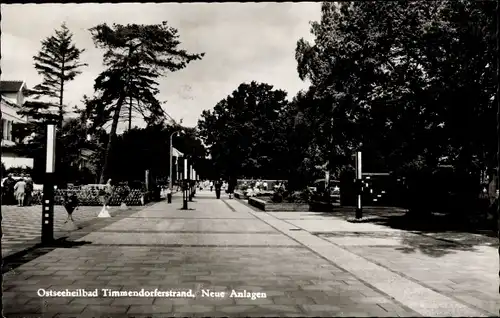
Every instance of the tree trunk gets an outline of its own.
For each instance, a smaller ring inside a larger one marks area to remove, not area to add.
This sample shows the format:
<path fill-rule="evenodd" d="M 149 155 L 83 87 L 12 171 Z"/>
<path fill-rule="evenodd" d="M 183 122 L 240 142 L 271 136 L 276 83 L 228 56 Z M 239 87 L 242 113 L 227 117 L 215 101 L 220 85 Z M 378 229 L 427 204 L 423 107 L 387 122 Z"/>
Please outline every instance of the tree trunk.
<path fill-rule="evenodd" d="M 65 63 L 64 58 L 63 56 L 62 66 L 61 77 L 60 85 L 59 108 L 59 121 L 58 125 L 60 129 L 62 128 L 63 124 L 63 108 L 64 88 L 64 69 Z"/>
<path fill-rule="evenodd" d="M 129 113 L 128 126 L 128 130 L 130 131 L 132 127 L 132 97 L 130 94 L 129 101 Z"/>
<path fill-rule="evenodd" d="M 123 94 L 117 102 L 117 104 L 113 118 L 112 124 L 107 145 L 105 159 L 100 178 L 100 183 L 105 185 L 110 174 L 110 164 L 114 139 L 116 138 L 116 134 L 121 108 L 125 100 L 125 95 Z"/>
<path fill-rule="evenodd" d="M 497 88 L 496 96 L 497 112 L 497 136 L 500 131 L 500 17 L 499 19 L 500 11 L 500 0 L 497 0 L 496 7 L 496 38 L 497 54 L 496 58 Z M 496 188 L 498 192 L 500 180 L 500 138 L 497 137 L 497 162 L 496 161 L 497 175 Z M 500 241 L 500 203 L 498 195 L 497 197 L 497 236 Z M 500 244 L 497 251 L 500 256 Z M 500 278 L 500 270 L 498 274 Z M 499 294 L 500 292 L 500 284 L 499 286 Z M 500 263 L 500 257 L 499 260 Z M 499 312 L 500 315 L 500 309 Z"/>

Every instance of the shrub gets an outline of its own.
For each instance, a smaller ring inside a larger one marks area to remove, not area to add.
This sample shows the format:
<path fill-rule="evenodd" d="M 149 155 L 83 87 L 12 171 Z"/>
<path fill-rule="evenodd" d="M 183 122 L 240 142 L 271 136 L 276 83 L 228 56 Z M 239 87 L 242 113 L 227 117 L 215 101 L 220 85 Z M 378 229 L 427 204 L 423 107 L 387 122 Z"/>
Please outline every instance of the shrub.
<path fill-rule="evenodd" d="M 244 192 L 248 190 L 249 188 L 250 187 L 246 184 L 243 184 L 238 187 L 239 189 L 240 190 Z"/>
<path fill-rule="evenodd" d="M 282 203 L 284 199 L 288 196 L 288 194 L 285 189 L 286 188 L 280 187 L 276 187 L 274 190 L 271 200 L 276 203 Z"/>

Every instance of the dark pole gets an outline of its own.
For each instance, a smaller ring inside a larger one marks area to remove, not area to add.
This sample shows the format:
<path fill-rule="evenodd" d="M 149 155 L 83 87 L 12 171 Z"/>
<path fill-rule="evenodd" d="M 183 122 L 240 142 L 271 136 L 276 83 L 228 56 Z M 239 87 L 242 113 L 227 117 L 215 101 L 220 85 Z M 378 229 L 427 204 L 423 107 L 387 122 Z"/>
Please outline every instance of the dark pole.
<path fill-rule="evenodd" d="M 362 160 L 361 153 L 359 150 L 356 154 L 356 182 L 357 194 L 356 211 L 355 215 L 356 219 L 361 219 L 363 215 L 362 204 Z"/>
<path fill-rule="evenodd" d="M 188 208 L 188 194 L 187 190 L 188 174 L 187 166 L 188 166 L 187 158 L 184 158 L 184 167 L 183 182 L 182 186 L 183 198 L 183 205 L 182 209 L 185 210 L 189 209 Z"/>
<path fill-rule="evenodd" d="M 188 194 L 189 200 L 191 203 L 193 198 L 192 183 L 192 163 L 188 168 L 188 173 L 189 177 L 188 178 Z"/>
<path fill-rule="evenodd" d="M 496 7 L 496 46 L 497 52 L 496 56 L 497 78 L 497 92 L 496 96 L 497 108 L 497 168 L 497 177 L 496 184 L 497 192 L 500 188 L 499 184 L 500 182 L 500 136 L 499 138 L 500 130 L 500 17 L 499 19 L 500 11 L 500 0 L 497 0 Z M 497 232 L 500 244 L 500 206 L 499 198 L 497 195 Z M 498 252 L 499 254 L 499 266 L 500 264 L 500 245 L 499 246 Z M 499 271 L 499 279 L 500 277 L 500 269 Z M 500 284 L 499 286 L 499 294 L 500 292 Z M 499 316 L 500 314 L 500 308 L 499 310 Z"/>
<path fill-rule="evenodd" d="M 128 126 L 128 130 L 131 130 L 132 126 L 132 96 L 130 96 L 129 99 L 129 117 Z"/>
<path fill-rule="evenodd" d="M 42 227 L 41 240 L 43 245 L 52 243 L 54 239 L 54 228 L 53 224 L 54 214 L 54 187 L 55 153 L 56 131 L 56 125 L 50 123 L 47 127 L 47 147 L 45 180 L 43 188 L 42 217 Z"/>

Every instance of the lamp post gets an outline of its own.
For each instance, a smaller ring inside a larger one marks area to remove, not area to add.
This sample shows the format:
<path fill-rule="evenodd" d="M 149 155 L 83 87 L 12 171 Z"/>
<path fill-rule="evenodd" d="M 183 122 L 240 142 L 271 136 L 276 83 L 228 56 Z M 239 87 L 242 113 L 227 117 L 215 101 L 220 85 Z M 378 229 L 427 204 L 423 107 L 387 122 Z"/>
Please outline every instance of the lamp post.
<path fill-rule="evenodd" d="M 46 170 L 43 191 L 42 214 L 42 229 L 41 238 L 42 244 L 49 244 L 53 242 L 54 238 L 54 228 L 53 224 L 54 214 L 54 190 L 55 154 L 56 132 L 56 124 L 49 124 L 47 127 L 47 141 L 46 164 Z"/>
<path fill-rule="evenodd" d="M 193 197 L 195 196 L 196 192 L 196 182 L 197 178 L 196 180 L 197 177 L 196 170 L 193 169 L 193 179 L 192 177 L 193 181 Z"/>
<path fill-rule="evenodd" d="M 182 209 L 185 210 L 189 209 L 188 208 L 188 195 L 187 191 L 188 173 L 188 163 L 187 158 L 184 158 L 184 167 L 183 182 L 182 186 L 183 198 L 183 205 Z"/>
<path fill-rule="evenodd" d="M 362 182 L 362 161 L 361 152 L 359 151 L 357 152 L 356 153 L 356 169 L 357 199 L 356 212 L 356 216 L 355 214 L 356 219 L 361 219 L 362 217 L 362 191 L 363 187 Z"/>
<path fill-rule="evenodd" d="M 189 167 L 189 178 L 188 182 L 189 196 L 189 201 L 192 202 L 193 193 L 192 188 L 193 170 L 192 163 Z"/>
<path fill-rule="evenodd" d="M 170 136 L 170 142 L 169 161 L 169 187 L 171 193 L 172 191 L 172 173 L 173 155 L 173 137 L 174 135 L 179 136 L 179 131 L 174 131 Z"/>

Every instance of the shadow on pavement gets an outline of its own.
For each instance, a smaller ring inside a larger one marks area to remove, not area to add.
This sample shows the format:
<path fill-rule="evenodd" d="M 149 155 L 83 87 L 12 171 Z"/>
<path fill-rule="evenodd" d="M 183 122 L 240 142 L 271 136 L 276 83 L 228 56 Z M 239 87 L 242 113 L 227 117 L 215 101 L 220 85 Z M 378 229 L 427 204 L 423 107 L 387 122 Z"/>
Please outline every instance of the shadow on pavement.
<path fill-rule="evenodd" d="M 457 242 L 447 242 L 447 240 L 438 239 L 428 236 L 424 234 L 417 234 L 417 237 L 403 237 L 401 241 L 401 247 L 397 247 L 394 249 L 407 254 L 414 253 L 419 251 L 425 255 L 437 258 L 460 251 L 475 251 L 476 249 L 473 245 L 469 243 Z M 422 242 L 421 237 L 426 237 L 435 241 L 431 242 Z"/>
<path fill-rule="evenodd" d="M 2 275 L 10 271 L 14 270 L 20 266 L 31 261 L 52 251 L 58 248 L 72 248 L 79 247 L 84 245 L 91 244 L 91 242 L 83 241 L 76 242 L 67 240 L 67 237 L 66 237 L 55 240 L 50 244 L 44 244 L 46 245 L 40 243 L 30 248 L 25 250 L 8 256 L 3 258 L 2 271 Z"/>
<path fill-rule="evenodd" d="M 358 223 L 367 223 L 379 225 L 389 228 L 406 231 L 406 235 L 400 235 L 390 232 L 386 232 L 388 236 L 397 237 L 400 239 L 400 246 L 395 247 L 395 249 L 405 253 L 414 253 L 419 251 L 424 254 L 433 257 L 441 257 L 448 254 L 460 251 L 475 251 L 477 246 L 483 246 L 498 247 L 497 232 L 483 224 L 471 224 L 457 219 L 450 215 L 438 214 L 433 214 L 426 216 L 415 217 L 408 214 L 403 209 L 378 207 L 364 209 L 363 214 L 364 221 Z M 338 217 L 348 220 L 353 218 L 355 214 L 354 208 L 345 207 L 347 208 L 338 208 L 331 212 L 318 212 L 319 215 L 326 217 L 331 216 Z M 371 232 L 356 232 L 357 237 L 373 237 L 378 235 Z"/>
<path fill-rule="evenodd" d="M 113 211 L 110 218 L 98 218 L 78 224 L 79 229 L 68 233 L 66 236 L 55 239 L 53 244 L 49 246 L 45 246 L 40 243 L 33 243 L 33 246 L 2 258 L 2 274 L 4 274 L 15 269 L 20 266 L 48 253 L 58 248 L 76 248 L 83 245 L 91 244 L 91 242 L 82 241 L 74 242 L 91 233 L 99 230 L 113 223 L 128 217 L 144 208 L 154 204 L 157 202 L 151 202 L 143 206 L 138 206 L 130 207 L 129 210 L 121 211 Z"/>

